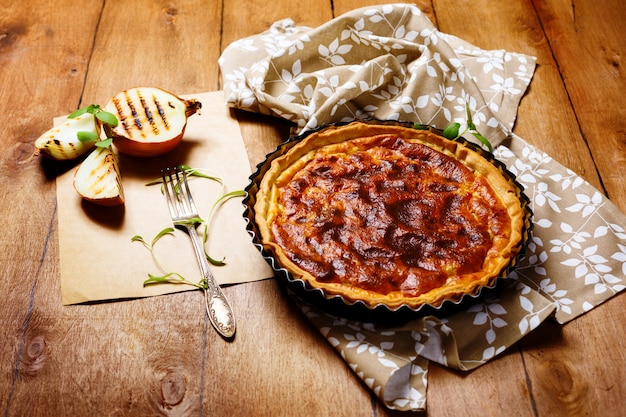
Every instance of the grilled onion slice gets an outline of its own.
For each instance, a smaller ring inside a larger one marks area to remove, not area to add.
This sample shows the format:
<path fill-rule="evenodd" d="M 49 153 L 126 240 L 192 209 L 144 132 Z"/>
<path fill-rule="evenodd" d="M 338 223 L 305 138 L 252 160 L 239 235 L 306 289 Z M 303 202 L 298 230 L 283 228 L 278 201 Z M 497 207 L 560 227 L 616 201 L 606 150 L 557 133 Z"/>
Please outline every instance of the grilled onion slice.
<path fill-rule="evenodd" d="M 120 153 L 137 157 L 152 157 L 164 154 L 175 148 L 181 142 L 187 123 L 187 118 L 197 112 L 201 107 L 201 103 L 194 99 L 188 100 L 182 99 L 173 94 L 161 89 L 152 87 L 139 87 L 126 90 L 114 96 L 106 106 L 105 110 L 112 113 L 118 118 L 119 122 L 116 127 L 105 126 L 105 130 L 108 136 L 113 138 L 113 143 Z"/>
<path fill-rule="evenodd" d="M 98 205 L 107 206 L 116 206 L 124 203 L 124 197 L 123 190 L 117 157 L 110 147 L 96 147 L 95 150 L 88 155 L 76 171 L 74 178 L 74 187 L 79 194 L 86 200 Z"/>
<path fill-rule="evenodd" d="M 88 151 L 93 148 L 95 142 L 83 142 L 78 139 L 78 132 L 88 132 L 95 135 L 99 135 L 99 127 L 93 114 L 89 113 L 84 113 L 77 117 L 68 119 L 50 129 L 39 137 L 35 142 L 37 153 L 56 160 L 71 160 L 80 157 Z"/>

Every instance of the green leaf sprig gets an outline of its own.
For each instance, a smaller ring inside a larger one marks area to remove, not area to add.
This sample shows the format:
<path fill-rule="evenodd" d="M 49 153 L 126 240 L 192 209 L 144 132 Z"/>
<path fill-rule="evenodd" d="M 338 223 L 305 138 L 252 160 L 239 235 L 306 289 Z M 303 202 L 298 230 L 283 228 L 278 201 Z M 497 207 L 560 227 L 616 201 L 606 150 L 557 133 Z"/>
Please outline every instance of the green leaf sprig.
<path fill-rule="evenodd" d="M 148 273 L 149 279 L 144 282 L 144 286 L 150 284 L 163 283 L 184 284 L 194 286 L 201 289 L 205 288 L 205 284 L 201 281 L 200 283 L 195 283 L 187 279 L 180 274 L 175 272 L 167 272 L 166 274 L 159 276 Z M 160 239 L 167 235 L 173 235 L 175 228 L 169 227 L 162 230 L 149 242 L 145 241 L 144 238 L 138 235 L 132 237 L 131 242 L 140 242 L 149 250 L 155 262 L 161 270 L 167 270 L 167 268 L 156 255 L 155 246 Z"/>
<path fill-rule="evenodd" d="M 115 115 L 101 108 L 101 106 L 96 104 L 91 104 L 89 106 L 77 109 L 68 116 L 68 118 L 75 118 L 81 115 L 86 113 L 90 113 L 94 115 L 97 119 L 103 123 L 111 126 L 116 127 L 119 123 Z"/>
<path fill-rule="evenodd" d="M 101 108 L 101 106 L 94 104 L 92 104 L 86 107 L 80 108 L 68 115 L 68 118 L 76 118 L 83 114 L 88 113 L 93 114 L 99 124 L 107 125 L 115 128 L 119 124 L 117 117 L 113 114 Z M 97 132 L 85 131 L 79 131 L 77 134 L 77 138 L 82 142 L 95 142 L 95 146 L 105 148 L 110 146 L 113 139 L 109 137 L 101 140 Z"/>
<path fill-rule="evenodd" d="M 460 133 L 461 123 L 456 122 L 449 125 L 443 130 L 442 135 L 444 137 L 451 140 L 457 140 L 467 133 L 472 134 L 482 145 L 486 147 L 489 152 L 493 154 L 493 147 L 487 138 L 484 137 L 478 130 L 472 119 L 472 115 L 468 104 L 466 102 L 466 109 L 467 121 L 465 130 Z M 420 130 L 426 130 L 428 128 L 418 123 L 414 123 L 414 128 Z"/>
<path fill-rule="evenodd" d="M 197 217 L 186 221 L 193 225 L 202 225 L 202 239 L 205 256 L 210 263 L 215 266 L 221 266 L 225 265 L 225 259 L 216 259 L 210 256 L 206 248 L 206 244 L 208 239 L 208 230 L 217 208 L 231 198 L 244 197 L 246 194 L 244 190 L 238 190 L 230 192 L 226 192 L 224 180 L 216 174 L 207 170 L 192 168 L 186 165 L 180 164 L 177 169 L 186 171 L 187 176 L 198 177 L 214 181 L 219 183 L 221 187 L 218 197 L 213 203 L 206 218 Z M 149 278 L 144 282 L 144 286 L 154 284 L 164 283 L 183 284 L 190 285 L 202 289 L 208 288 L 208 283 L 205 278 L 196 283 L 184 277 L 180 273 L 170 271 L 160 276 L 148 274 Z M 148 243 L 143 237 L 137 235 L 132 237 L 130 241 L 142 243 L 150 252 L 157 266 L 163 271 L 169 271 L 169 269 L 158 257 L 155 250 L 155 244 L 165 236 L 174 234 L 176 228 L 166 227 L 156 234 L 154 238 Z M 147 182 L 146 186 L 162 184 L 161 178 Z M 160 191 L 163 192 L 162 186 Z"/>

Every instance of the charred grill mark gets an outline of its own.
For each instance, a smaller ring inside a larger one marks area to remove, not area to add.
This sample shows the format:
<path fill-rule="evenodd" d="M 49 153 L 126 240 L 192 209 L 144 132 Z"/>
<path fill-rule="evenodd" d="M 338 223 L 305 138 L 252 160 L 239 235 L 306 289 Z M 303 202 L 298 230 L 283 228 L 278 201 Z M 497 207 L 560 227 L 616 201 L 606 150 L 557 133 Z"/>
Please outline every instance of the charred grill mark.
<path fill-rule="evenodd" d="M 153 125 L 154 123 L 152 115 L 152 113 L 149 108 L 145 99 L 141 96 L 139 96 L 139 98 L 145 113 L 147 119 L 150 124 Z"/>
<path fill-rule="evenodd" d="M 161 118 L 162 123 L 166 130 L 169 130 L 170 128 L 169 120 L 167 119 L 167 115 L 165 110 L 163 106 L 159 100 L 155 97 L 153 97 L 153 102 L 155 106 L 158 110 L 158 112 Z M 170 107 L 175 108 L 175 106 L 170 105 Z"/>
<path fill-rule="evenodd" d="M 134 123 L 137 129 L 141 132 L 143 137 L 143 126 L 140 119 L 139 119 L 137 110 L 132 99 L 129 96 L 127 91 L 125 95 L 126 102 L 128 105 L 134 120 Z"/>
<path fill-rule="evenodd" d="M 57 149 L 61 155 L 67 155 L 67 153 L 62 145 L 60 140 L 56 139 L 53 139 L 52 141 Z M 45 146 L 49 149 L 52 147 L 48 144 Z M 66 144 L 73 147 L 73 144 L 71 143 Z"/>
<path fill-rule="evenodd" d="M 158 135 L 159 134 L 159 130 L 158 126 L 153 117 L 149 104 L 142 95 L 138 92 L 139 99 L 144 110 L 144 113 L 154 135 Z M 154 100 L 154 95 L 153 97 L 153 102 Z"/>
<path fill-rule="evenodd" d="M 121 104 L 121 100 L 120 100 L 116 97 L 114 98 L 113 99 L 113 103 L 116 109 L 117 117 L 119 122 L 122 126 L 125 132 L 127 132 L 130 136 L 130 129 L 127 122 L 126 113 L 122 111 Z"/>
<path fill-rule="evenodd" d="M 168 128 L 169 130 L 168 122 L 167 120 L 165 111 L 160 102 L 155 97 L 154 99 L 154 103 L 161 118 L 167 130 Z"/>

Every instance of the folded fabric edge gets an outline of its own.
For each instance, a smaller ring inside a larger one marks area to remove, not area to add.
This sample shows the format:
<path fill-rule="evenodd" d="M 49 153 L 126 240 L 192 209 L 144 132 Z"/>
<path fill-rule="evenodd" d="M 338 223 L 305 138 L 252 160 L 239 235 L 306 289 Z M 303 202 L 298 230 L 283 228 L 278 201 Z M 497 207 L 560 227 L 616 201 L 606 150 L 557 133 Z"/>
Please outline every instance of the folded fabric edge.
<path fill-rule="evenodd" d="M 298 132 L 304 127 L 310 128 L 325 123 L 324 121 L 308 120 L 305 113 L 304 120 L 299 120 L 300 116 L 294 113 L 300 111 L 292 107 L 280 105 L 280 102 L 274 101 L 272 96 L 253 86 L 261 81 L 258 73 L 255 75 L 251 74 L 246 82 L 246 75 L 242 74 L 237 78 L 238 82 L 227 83 L 225 79 L 225 89 L 228 105 L 246 110 L 293 120 L 298 119 Z M 290 37 L 286 38 L 281 50 L 272 55 L 265 56 L 265 60 L 285 56 L 288 50 L 299 48 L 297 39 L 304 39 L 299 36 L 308 36 L 308 32 L 323 32 L 324 28 L 337 25 L 342 19 L 352 21 L 359 17 L 373 16 L 376 11 L 384 13 L 391 12 L 395 6 L 399 6 L 403 13 L 411 12 L 422 17 L 423 13 L 414 5 L 397 5 L 391 4 L 387 5 L 365 7 L 353 10 L 335 18 L 314 29 L 297 27 L 291 19 L 275 22 L 276 26 L 281 28 L 288 27 Z M 505 137 L 509 134 L 514 122 L 518 104 L 530 82 L 535 65 L 536 58 L 520 54 L 507 52 L 508 56 L 523 57 L 530 63 L 530 74 L 521 80 L 520 92 L 502 94 L 506 100 L 512 99 L 509 104 L 500 104 L 497 108 L 512 106 L 503 115 L 494 114 L 494 119 L 497 123 L 490 119 L 488 128 L 493 128 L 494 124 L 499 124 Z M 460 47 L 469 55 L 478 51 L 488 53 L 454 36 L 441 33 L 442 39 L 449 39 L 460 43 Z M 432 32 L 440 33 L 424 15 L 419 22 Z M 230 85 L 240 89 L 239 94 L 233 92 L 227 93 Z M 224 53 L 220 59 L 220 63 L 225 67 L 226 61 Z M 508 76 L 512 70 L 507 68 L 509 72 L 502 78 L 508 82 Z M 496 145 L 503 139 L 495 137 L 494 144 Z M 228 71 L 224 67 L 222 73 L 228 78 Z M 262 35 L 257 35 L 246 39 L 250 41 Z M 502 91 L 506 90 L 504 83 L 498 89 Z M 293 68 L 284 68 L 281 70 L 291 72 Z M 312 112 L 309 116 L 314 118 L 316 114 Z M 287 38 L 291 44 L 287 45 Z M 519 87 L 516 82 L 515 88 Z M 442 105 L 442 110 L 446 111 Z"/>

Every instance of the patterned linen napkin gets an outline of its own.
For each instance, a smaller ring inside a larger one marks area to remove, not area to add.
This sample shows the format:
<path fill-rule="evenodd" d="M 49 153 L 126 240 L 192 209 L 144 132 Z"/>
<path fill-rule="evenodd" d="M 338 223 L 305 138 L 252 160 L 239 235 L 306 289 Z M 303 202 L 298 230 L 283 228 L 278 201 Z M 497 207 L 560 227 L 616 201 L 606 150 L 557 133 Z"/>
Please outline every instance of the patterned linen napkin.
<path fill-rule="evenodd" d="M 535 68 L 535 58 L 502 50 L 484 51 L 461 39 L 439 32 L 414 4 L 391 4 L 354 10 L 314 29 L 296 26 L 290 19 L 279 21 L 264 33 L 232 43 L 218 60 L 223 74 L 225 95 L 229 106 L 284 118 L 294 122 L 296 134 L 332 122 L 371 118 L 411 121 L 443 128 L 456 121 L 466 128 L 468 104 L 476 128 L 495 146 L 494 156 L 505 163 L 524 187 L 534 213 L 534 231 L 525 256 L 506 287 L 462 311 L 443 318 L 425 317 L 394 327 L 348 320 L 332 316 L 296 299 L 302 310 L 361 379 L 391 409 L 420 411 L 425 409 L 429 360 L 457 370 L 471 370 L 488 362 L 551 317 L 561 323 L 568 322 L 622 291 L 626 282 L 626 217 L 594 187 L 541 151 L 511 133 L 520 100 L 530 82 Z"/>

